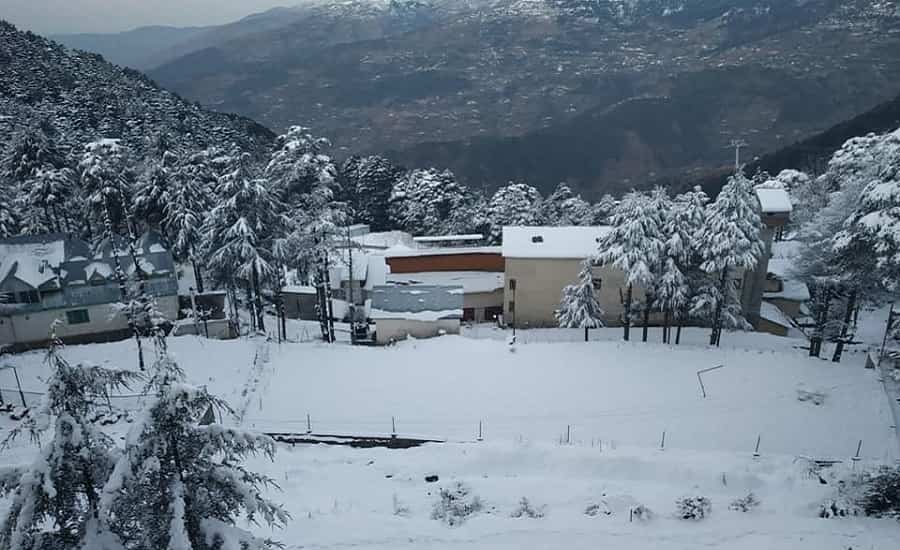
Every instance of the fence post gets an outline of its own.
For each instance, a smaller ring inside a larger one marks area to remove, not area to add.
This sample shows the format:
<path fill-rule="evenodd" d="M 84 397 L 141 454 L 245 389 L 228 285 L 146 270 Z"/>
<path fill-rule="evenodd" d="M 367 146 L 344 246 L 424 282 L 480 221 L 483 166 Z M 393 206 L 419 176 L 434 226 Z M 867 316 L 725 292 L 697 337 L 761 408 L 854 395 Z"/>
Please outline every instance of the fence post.
<path fill-rule="evenodd" d="M 759 450 L 761 439 L 761 434 L 758 436 L 755 448 L 753 455 L 754 458 L 759 458 L 760 456 Z"/>
<path fill-rule="evenodd" d="M 860 459 L 860 455 L 861 447 L 863 442 L 860 438 L 858 444 L 855 456 L 854 456 L 850 459 L 855 463 L 859 461 Z"/>
<path fill-rule="evenodd" d="M 662 433 L 661 439 L 660 448 L 661 451 L 665 449 L 665 442 L 666 436 L 666 432 L 665 429 Z"/>
<path fill-rule="evenodd" d="M 395 422 L 395 417 L 392 416 L 392 431 L 391 436 L 392 440 L 397 438 L 397 434 Z"/>
<path fill-rule="evenodd" d="M 478 441 L 479 442 L 483 441 L 482 421 L 479 421 L 477 442 Z"/>
<path fill-rule="evenodd" d="M 307 435 L 312 434 L 310 414 L 308 412 L 306 416 L 307 424 Z"/>

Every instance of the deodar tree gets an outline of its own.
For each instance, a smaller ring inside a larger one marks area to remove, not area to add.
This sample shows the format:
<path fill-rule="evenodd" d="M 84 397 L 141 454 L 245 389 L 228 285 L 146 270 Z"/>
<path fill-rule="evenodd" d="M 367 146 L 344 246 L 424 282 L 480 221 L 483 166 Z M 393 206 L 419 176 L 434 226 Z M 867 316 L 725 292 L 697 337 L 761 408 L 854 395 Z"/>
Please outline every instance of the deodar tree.
<path fill-rule="evenodd" d="M 556 312 L 556 318 L 561 328 L 583 328 L 585 342 L 589 339 L 589 329 L 602 327 L 604 313 L 596 296 L 594 286 L 594 280 L 592 272 L 592 264 L 589 259 L 583 263 L 576 282 L 563 288 L 561 301 L 559 308 Z"/>

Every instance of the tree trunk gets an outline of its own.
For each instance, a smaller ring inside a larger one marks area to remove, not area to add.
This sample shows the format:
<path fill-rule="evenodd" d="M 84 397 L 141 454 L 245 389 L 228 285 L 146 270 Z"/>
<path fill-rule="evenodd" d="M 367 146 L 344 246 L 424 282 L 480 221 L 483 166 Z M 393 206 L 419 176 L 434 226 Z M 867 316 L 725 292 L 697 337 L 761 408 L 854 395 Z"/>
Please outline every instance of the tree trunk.
<path fill-rule="evenodd" d="M 671 313 L 669 308 L 666 308 L 664 313 L 663 328 L 663 343 L 670 343 L 670 321 Z"/>
<path fill-rule="evenodd" d="M 650 296 L 646 294 L 643 315 L 642 338 L 642 342 L 647 342 L 648 338 L 649 321 L 650 311 L 652 300 Z"/>
<path fill-rule="evenodd" d="M 717 301 L 713 319 L 711 335 L 710 336 L 710 345 L 719 346 L 721 329 L 721 318 L 725 300 L 727 299 L 727 284 L 728 270 L 726 267 L 722 272 L 720 284 L 720 296 Z"/>
<path fill-rule="evenodd" d="M 627 288 L 624 307 L 624 314 L 623 318 L 624 322 L 624 340 L 629 342 L 630 336 L 631 314 L 632 291 L 634 289 L 630 283 Z"/>
<path fill-rule="evenodd" d="M 843 351 L 847 338 L 849 332 L 849 328 L 853 319 L 853 314 L 856 304 L 857 293 L 854 289 L 848 296 L 844 320 L 832 360 L 834 362 L 840 362 Z"/>
<path fill-rule="evenodd" d="M 258 329 L 261 332 L 265 332 L 264 312 L 263 308 L 261 291 L 259 277 L 259 273 L 254 265 L 251 274 L 253 282 L 254 295 Z"/>
<path fill-rule="evenodd" d="M 199 294 L 204 294 L 204 286 L 202 274 L 196 260 L 192 257 L 191 261 L 195 277 L 195 280 L 197 287 L 196 289 Z"/>
<path fill-rule="evenodd" d="M 256 321 L 255 302 L 253 298 L 250 281 L 248 281 L 245 288 L 246 298 L 246 305 L 247 309 L 250 314 L 250 328 L 251 332 L 256 332 Z"/>
<path fill-rule="evenodd" d="M 682 329 L 682 321 L 679 320 L 676 331 L 676 336 L 675 343 L 676 345 L 680 345 L 680 340 Z"/>
<path fill-rule="evenodd" d="M 584 328 L 584 341 L 587 342 L 589 341 L 589 329 L 586 325 Z"/>
<path fill-rule="evenodd" d="M 809 357 L 816 357 L 820 356 L 825 327 L 831 302 L 830 289 L 824 285 L 819 285 L 816 300 L 818 307 L 815 319 L 815 325 L 812 337 L 810 339 L 810 346 Z"/>

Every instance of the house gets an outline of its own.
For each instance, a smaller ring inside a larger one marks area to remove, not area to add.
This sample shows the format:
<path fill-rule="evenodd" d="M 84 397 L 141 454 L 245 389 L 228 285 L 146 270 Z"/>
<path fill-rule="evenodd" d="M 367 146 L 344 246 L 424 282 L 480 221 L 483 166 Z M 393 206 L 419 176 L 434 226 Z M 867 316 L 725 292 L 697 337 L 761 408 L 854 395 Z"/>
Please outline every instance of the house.
<path fill-rule="evenodd" d="M 374 287 L 370 316 L 375 322 L 375 340 L 377 345 L 386 345 L 408 337 L 421 338 L 433 337 L 443 334 L 459 334 L 463 305 L 463 289 L 459 286 L 430 286 L 422 285 L 410 286 L 386 285 Z"/>
<path fill-rule="evenodd" d="M 556 227 L 537 226 L 533 227 L 503 227 L 502 253 L 505 269 L 504 310 L 504 322 L 510 326 L 525 327 L 543 327 L 558 326 L 554 311 L 558 309 L 563 288 L 575 282 L 584 261 L 597 253 L 602 239 L 611 229 L 603 226 L 575 227 Z M 595 293 L 606 315 L 603 323 L 612 326 L 620 323 L 620 316 L 623 310 L 620 292 L 626 285 L 623 273 L 615 268 L 595 266 L 593 270 Z M 639 289 L 634 289 L 634 298 L 639 300 L 643 292 Z"/>
<path fill-rule="evenodd" d="M 106 341 L 129 337 L 128 319 L 121 309 L 121 292 L 115 272 L 116 260 L 127 275 L 133 275 L 137 271 L 124 239 L 103 242 L 95 252 L 83 241 L 65 234 L 46 234 L 34 236 L 22 236 L 0 240 L 0 294 L 4 295 L 6 303 L 0 315 L 0 345 L 21 349 L 42 345 L 49 340 L 51 325 L 57 322 L 55 332 L 62 341 L 73 343 Z M 146 233 L 136 244 L 137 262 L 145 277 L 144 283 L 145 291 L 156 298 L 157 308 L 166 318 L 175 321 L 178 310 L 177 283 L 173 258 L 156 233 Z"/>
<path fill-rule="evenodd" d="M 462 288 L 463 300 L 462 320 L 468 322 L 496 321 L 503 314 L 504 262 L 501 247 L 433 246 L 428 248 L 410 249 L 391 249 L 385 253 L 385 259 L 389 272 L 385 279 L 387 284 L 406 286 L 422 285 L 429 286 L 457 286 Z"/>
<path fill-rule="evenodd" d="M 772 288 L 769 277 L 769 265 L 773 252 L 773 244 L 775 235 L 782 230 L 784 226 L 789 220 L 792 209 L 789 193 L 785 190 L 780 188 L 756 188 L 756 193 L 760 206 L 760 213 L 763 224 L 761 235 L 765 247 L 763 256 L 754 270 L 745 273 L 741 282 L 741 303 L 744 314 L 750 324 L 759 330 L 763 297 L 768 288 Z"/>

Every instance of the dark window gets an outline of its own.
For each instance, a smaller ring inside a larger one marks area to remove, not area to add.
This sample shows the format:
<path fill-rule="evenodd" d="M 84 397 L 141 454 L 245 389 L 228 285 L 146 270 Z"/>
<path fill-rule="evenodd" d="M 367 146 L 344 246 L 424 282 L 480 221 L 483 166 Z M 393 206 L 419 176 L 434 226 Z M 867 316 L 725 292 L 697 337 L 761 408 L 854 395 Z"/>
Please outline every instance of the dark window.
<path fill-rule="evenodd" d="M 537 236 L 532 236 L 531 241 L 536 244 L 541 243 L 545 242 L 544 241 L 543 237 L 540 235 L 535 235 Z"/>
<path fill-rule="evenodd" d="M 90 322 L 88 311 L 85 308 L 80 310 L 75 310 L 67 311 L 66 313 L 68 324 L 72 325 L 77 324 L 82 324 Z"/>
<path fill-rule="evenodd" d="M 595 292 L 600 292 L 602 289 L 602 279 L 600 278 L 593 278 L 592 280 L 593 288 Z"/>
<path fill-rule="evenodd" d="M 515 289 L 516 291 L 516 283 L 517 285 L 516 279 L 510 279 L 509 282 L 509 289 L 514 291 Z"/>
<path fill-rule="evenodd" d="M 465 321 L 474 321 L 475 319 L 475 309 L 473 308 L 465 308 L 463 309 L 463 313 L 462 320 Z"/>
<path fill-rule="evenodd" d="M 486 307 L 485 310 L 485 321 L 496 321 L 503 313 L 502 307 Z"/>
<path fill-rule="evenodd" d="M 508 308 L 511 313 L 515 312 L 515 301 L 510 300 L 508 304 Z"/>
<path fill-rule="evenodd" d="M 40 303 L 40 297 L 38 291 L 34 290 L 19 292 L 16 300 L 18 303 L 31 304 Z"/>

